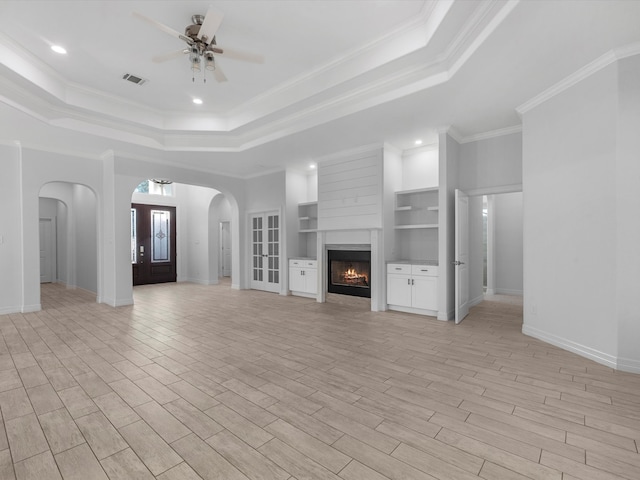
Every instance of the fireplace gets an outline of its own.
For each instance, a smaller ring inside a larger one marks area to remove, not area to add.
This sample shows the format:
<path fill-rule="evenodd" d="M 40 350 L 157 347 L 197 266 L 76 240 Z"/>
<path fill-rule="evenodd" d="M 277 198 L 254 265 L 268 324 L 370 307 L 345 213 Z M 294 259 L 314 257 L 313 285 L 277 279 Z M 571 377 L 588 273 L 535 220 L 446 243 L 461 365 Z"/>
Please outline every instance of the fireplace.
<path fill-rule="evenodd" d="M 328 250 L 328 292 L 370 298 L 371 294 L 370 282 L 371 278 L 371 251 L 347 250 Z"/>

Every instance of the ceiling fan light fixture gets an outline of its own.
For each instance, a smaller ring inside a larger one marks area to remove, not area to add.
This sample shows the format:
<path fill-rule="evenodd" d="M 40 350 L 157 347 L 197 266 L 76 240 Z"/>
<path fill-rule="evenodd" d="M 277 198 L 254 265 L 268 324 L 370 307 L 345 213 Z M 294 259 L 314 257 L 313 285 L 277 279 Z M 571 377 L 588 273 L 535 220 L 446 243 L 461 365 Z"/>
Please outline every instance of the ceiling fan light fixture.
<path fill-rule="evenodd" d="M 207 53 L 205 56 L 205 67 L 206 69 L 211 71 L 215 70 L 215 64 L 214 57 L 212 53 Z"/>

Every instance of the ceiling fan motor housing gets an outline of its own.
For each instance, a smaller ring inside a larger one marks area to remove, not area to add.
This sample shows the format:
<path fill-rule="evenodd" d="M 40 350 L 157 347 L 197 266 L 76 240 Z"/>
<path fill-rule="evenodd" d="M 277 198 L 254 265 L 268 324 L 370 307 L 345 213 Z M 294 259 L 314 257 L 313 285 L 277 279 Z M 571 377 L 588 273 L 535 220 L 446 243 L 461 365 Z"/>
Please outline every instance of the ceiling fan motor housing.
<path fill-rule="evenodd" d="M 201 26 L 200 24 L 192 24 L 194 25 L 190 25 L 185 28 L 185 35 L 195 41 L 199 40 L 198 38 L 198 34 L 200 30 Z"/>

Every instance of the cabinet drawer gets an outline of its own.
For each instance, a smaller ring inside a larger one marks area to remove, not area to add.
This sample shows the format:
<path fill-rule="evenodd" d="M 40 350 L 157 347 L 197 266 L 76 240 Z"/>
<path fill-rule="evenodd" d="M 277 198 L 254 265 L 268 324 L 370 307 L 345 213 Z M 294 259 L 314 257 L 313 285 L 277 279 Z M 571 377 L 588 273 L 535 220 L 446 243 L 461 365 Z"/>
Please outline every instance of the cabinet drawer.
<path fill-rule="evenodd" d="M 408 264 L 388 264 L 387 267 L 387 273 L 390 274 L 411 274 L 411 268 L 412 266 Z"/>
<path fill-rule="evenodd" d="M 298 267 L 317 268 L 317 260 L 299 259 L 289 259 L 289 266 L 294 267 Z"/>
<path fill-rule="evenodd" d="M 418 265 L 411 265 L 411 271 L 412 275 L 433 276 L 438 276 L 438 266 Z"/>

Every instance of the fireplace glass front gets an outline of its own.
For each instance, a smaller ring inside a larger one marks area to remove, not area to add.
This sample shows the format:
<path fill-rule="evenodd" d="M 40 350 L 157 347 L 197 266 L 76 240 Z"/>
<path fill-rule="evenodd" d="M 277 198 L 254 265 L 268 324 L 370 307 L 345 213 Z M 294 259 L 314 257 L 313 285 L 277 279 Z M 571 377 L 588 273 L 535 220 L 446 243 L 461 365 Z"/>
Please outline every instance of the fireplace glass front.
<path fill-rule="evenodd" d="M 334 250 L 328 250 L 328 292 L 332 293 L 336 293 L 371 298 L 370 284 L 371 276 L 370 265 L 371 251 Z"/>

